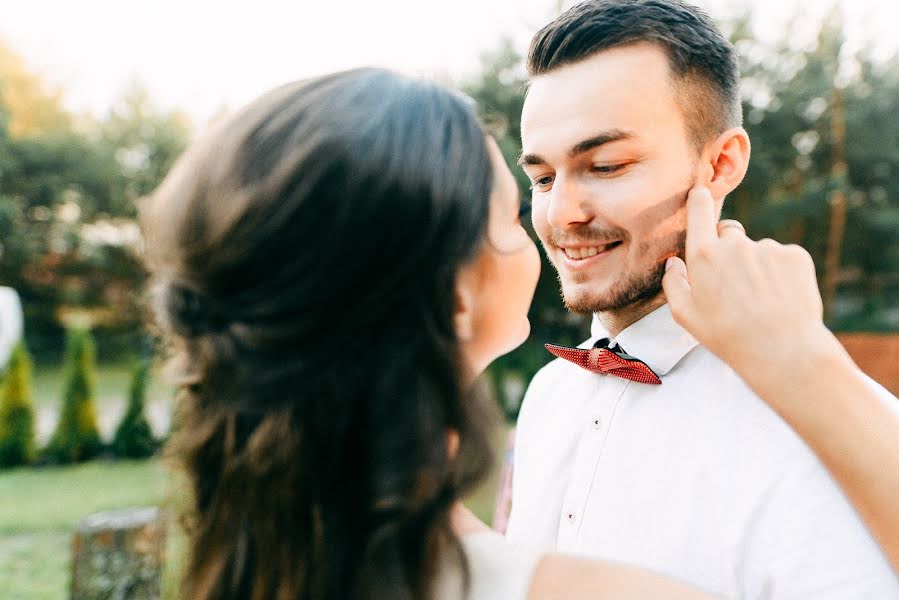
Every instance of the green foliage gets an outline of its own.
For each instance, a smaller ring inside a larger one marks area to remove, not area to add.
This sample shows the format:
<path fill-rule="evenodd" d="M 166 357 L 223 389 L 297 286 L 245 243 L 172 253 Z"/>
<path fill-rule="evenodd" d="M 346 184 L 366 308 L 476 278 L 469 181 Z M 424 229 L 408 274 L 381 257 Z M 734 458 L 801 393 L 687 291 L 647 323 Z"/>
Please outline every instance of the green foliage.
<path fill-rule="evenodd" d="M 887 331 L 899 329 L 899 316 L 889 308 L 899 302 L 899 278 L 895 273 L 899 251 L 899 178 L 899 122 L 895 117 L 899 85 L 899 61 L 873 62 L 864 50 L 849 56 L 844 45 L 843 24 L 837 9 L 822 23 L 814 46 L 796 50 L 788 38 L 768 49 L 752 39 L 746 27 L 739 28 L 734 37 L 743 64 L 746 128 L 752 140 L 752 158 L 745 182 L 725 205 L 725 213 L 745 222 L 752 238 L 768 237 L 804 246 L 814 257 L 819 275 L 824 276 L 831 215 L 830 196 L 838 188 L 848 197 L 847 222 L 841 248 L 839 278 L 842 282 L 828 325 L 838 329 Z M 848 167 L 844 177 L 839 170 L 841 160 Z M 845 122 L 845 139 L 837 134 Z"/>
<path fill-rule="evenodd" d="M 0 282 L 17 289 L 26 307 L 28 346 L 39 364 L 58 360 L 58 349 L 62 346 L 66 314 L 76 310 L 90 315 L 90 322 L 97 335 L 128 340 L 129 346 L 108 359 L 116 359 L 135 350 L 131 333 L 139 329 L 142 310 L 140 291 L 146 276 L 139 255 L 139 239 L 134 221 L 138 199 L 152 192 L 185 147 L 192 131 L 188 119 L 180 113 L 158 110 L 145 91 L 136 85 L 109 114 L 102 118 L 69 115 L 55 93 L 49 93 L 39 76 L 28 72 L 24 62 L 0 42 Z M 103 344 L 104 353 L 111 347 Z"/>
<path fill-rule="evenodd" d="M 102 449 L 102 444 L 99 434 L 94 404 L 95 385 L 94 381 L 95 359 L 94 343 L 87 329 L 73 329 L 68 332 L 63 397 L 59 421 L 55 432 L 44 452 L 48 459 L 61 463 L 77 462 L 95 457 Z"/>
<path fill-rule="evenodd" d="M 169 498 L 179 490 L 173 483 L 173 475 L 159 460 L 138 461 L 96 461 L 65 467 L 23 468 L 0 471 L 0 547 L 0 597 L 4 600 L 54 600 L 70 597 L 70 549 L 73 529 L 82 518 L 95 512 L 131 506 L 167 505 Z M 173 544 L 167 548 L 167 559 L 173 568 L 179 564 L 179 547 Z M 170 540 L 175 541 L 177 528 L 172 523 Z"/>
<path fill-rule="evenodd" d="M 153 191 L 185 148 L 189 140 L 191 128 L 187 117 L 177 112 L 160 112 L 154 105 L 146 90 L 140 86 L 133 86 L 100 125 L 100 135 L 99 146 L 106 149 L 116 160 L 117 171 L 124 180 L 123 192 L 125 202 L 114 215 L 129 216 L 135 214 L 135 201 Z"/>
<path fill-rule="evenodd" d="M 24 465 L 33 461 L 35 457 L 35 433 L 34 424 L 35 420 L 31 386 L 31 362 L 24 344 L 20 342 L 12 352 L 0 389 L 0 466 L 6 467 Z"/>
<path fill-rule="evenodd" d="M 135 364 L 130 384 L 127 408 L 124 416 L 116 432 L 111 448 L 116 455 L 123 458 L 143 458 L 151 456 L 155 452 L 157 444 L 145 416 L 144 411 L 150 363 L 146 360 L 140 360 Z"/>

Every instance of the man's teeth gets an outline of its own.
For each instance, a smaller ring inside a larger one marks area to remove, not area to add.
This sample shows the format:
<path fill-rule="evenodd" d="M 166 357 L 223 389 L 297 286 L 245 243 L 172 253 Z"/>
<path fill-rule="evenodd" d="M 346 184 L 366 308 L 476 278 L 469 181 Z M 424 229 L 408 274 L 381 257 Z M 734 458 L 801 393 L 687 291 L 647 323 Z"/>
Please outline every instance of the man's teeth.
<path fill-rule="evenodd" d="M 573 248 L 563 248 L 564 251 L 569 258 L 577 260 L 591 257 L 609 248 L 611 245 L 603 245 L 605 246 Z"/>

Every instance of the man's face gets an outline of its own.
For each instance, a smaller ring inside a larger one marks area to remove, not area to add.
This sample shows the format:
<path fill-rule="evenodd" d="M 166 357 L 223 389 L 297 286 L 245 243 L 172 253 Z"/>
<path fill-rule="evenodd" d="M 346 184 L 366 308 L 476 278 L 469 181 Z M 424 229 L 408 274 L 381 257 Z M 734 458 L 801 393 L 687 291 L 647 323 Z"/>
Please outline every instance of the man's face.
<path fill-rule="evenodd" d="M 533 79 L 522 113 L 522 164 L 532 183 L 533 225 L 559 275 L 565 304 L 578 313 L 615 311 L 659 296 L 666 257 L 683 254 L 685 224 L 684 201 L 696 177 L 698 156 L 688 137 L 681 109 L 675 100 L 667 58 L 661 49 L 644 43 L 608 50 Z"/>

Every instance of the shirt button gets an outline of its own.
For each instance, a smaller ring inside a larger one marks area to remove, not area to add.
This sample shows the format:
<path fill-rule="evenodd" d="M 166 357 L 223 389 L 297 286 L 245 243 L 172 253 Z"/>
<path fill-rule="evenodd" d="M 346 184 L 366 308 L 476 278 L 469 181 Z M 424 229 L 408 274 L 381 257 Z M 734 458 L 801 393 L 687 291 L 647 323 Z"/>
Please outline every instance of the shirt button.
<path fill-rule="evenodd" d="M 576 519 L 575 514 L 572 512 L 568 512 L 566 515 L 566 520 L 570 523 L 574 523 Z"/>
<path fill-rule="evenodd" d="M 591 418 L 591 428 L 594 430 L 598 430 L 602 428 L 602 420 L 600 416 L 597 415 Z"/>

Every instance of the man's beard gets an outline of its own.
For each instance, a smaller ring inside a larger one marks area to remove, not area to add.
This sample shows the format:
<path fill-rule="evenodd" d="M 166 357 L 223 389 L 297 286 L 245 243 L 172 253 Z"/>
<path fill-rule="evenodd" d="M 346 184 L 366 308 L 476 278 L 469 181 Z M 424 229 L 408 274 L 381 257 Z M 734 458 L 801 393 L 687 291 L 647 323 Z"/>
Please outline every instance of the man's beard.
<path fill-rule="evenodd" d="M 565 293 L 565 288 L 561 276 L 558 276 L 563 302 L 568 310 L 577 313 L 595 313 L 619 311 L 625 308 L 645 303 L 657 297 L 662 291 L 662 282 L 665 272 L 665 260 L 651 264 L 645 271 L 637 273 L 628 273 L 625 278 L 615 283 L 609 291 L 600 295 L 587 291 L 570 295 Z M 673 233 L 663 246 L 642 243 L 639 250 L 640 256 L 651 252 L 660 257 L 678 256 L 683 258 L 685 254 L 686 231 L 682 230 Z M 659 247 L 668 249 L 659 251 Z"/>
<path fill-rule="evenodd" d="M 564 303 L 568 310 L 578 313 L 595 313 L 619 311 L 625 308 L 645 303 L 659 296 L 662 291 L 662 280 L 664 276 L 666 259 L 671 256 L 685 257 L 686 229 L 680 229 L 669 234 L 660 240 L 641 242 L 637 256 L 653 255 L 654 260 L 646 269 L 640 272 L 625 273 L 621 280 L 614 283 L 609 291 L 600 295 L 586 291 L 567 295 L 561 276 L 557 273 Z M 637 217 L 637 221 L 659 223 L 675 214 L 685 206 L 687 196 L 689 189 L 673 195 L 645 210 Z M 602 241 L 610 239 L 628 240 L 629 236 L 626 231 L 617 228 L 611 230 L 592 227 L 588 227 L 576 234 L 578 240 L 591 240 Z M 558 248 L 560 240 L 554 233 L 549 236 Z"/>

